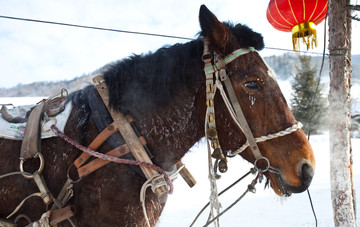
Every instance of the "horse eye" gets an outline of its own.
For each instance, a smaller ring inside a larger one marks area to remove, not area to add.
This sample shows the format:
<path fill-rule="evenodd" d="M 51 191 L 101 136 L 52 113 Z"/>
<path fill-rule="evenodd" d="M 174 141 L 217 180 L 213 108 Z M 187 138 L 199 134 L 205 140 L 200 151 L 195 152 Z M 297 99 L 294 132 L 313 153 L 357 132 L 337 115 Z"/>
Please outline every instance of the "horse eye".
<path fill-rule="evenodd" d="M 250 89 L 251 90 L 262 90 L 262 87 L 255 81 L 250 81 L 248 82 L 247 82 L 244 84 L 246 88 Z"/>

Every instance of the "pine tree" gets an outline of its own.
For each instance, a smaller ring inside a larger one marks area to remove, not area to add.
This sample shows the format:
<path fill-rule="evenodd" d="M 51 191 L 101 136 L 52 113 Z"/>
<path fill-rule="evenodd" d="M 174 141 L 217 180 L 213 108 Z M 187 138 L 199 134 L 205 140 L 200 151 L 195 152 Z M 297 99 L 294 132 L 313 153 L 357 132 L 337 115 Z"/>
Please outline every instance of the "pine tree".
<path fill-rule="evenodd" d="M 295 66 L 297 71 L 294 79 L 291 84 L 293 90 L 291 100 L 291 108 L 295 118 L 303 124 L 303 129 L 306 133 L 310 132 L 310 133 L 314 134 L 318 133 L 320 125 L 324 122 L 323 117 L 327 110 L 326 105 L 325 98 L 321 97 L 321 92 L 323 87 L 320 84 L 318 87 L 318 79 L 316 75 L 317 69 L 311 66 L 311 56 L 299 56 L 300 66 Z"/>

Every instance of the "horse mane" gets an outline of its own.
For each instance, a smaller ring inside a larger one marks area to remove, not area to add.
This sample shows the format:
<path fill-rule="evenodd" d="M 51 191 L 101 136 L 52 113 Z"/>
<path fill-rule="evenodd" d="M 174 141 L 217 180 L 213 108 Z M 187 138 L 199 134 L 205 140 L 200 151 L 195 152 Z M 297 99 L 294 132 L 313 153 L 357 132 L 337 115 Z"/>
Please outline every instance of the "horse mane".
<path fill-rule="evenodd" d="M 138 55 L 133 55 L 129 57 L 109 64 L 98 70 L 97 72 L 102 74 L 108 86 L 110 102 L 111 107 L 126 114 L 150 113 L 158 108 L 165 107 L 176 95 L 181 90 L 185 90 L 195 93 L 195 86 L 201 83 L 203 66 L 202 58 L 203 46 L 203 38 L 200 32 L 199 37 L 195 40 L 185 43 L 161 48 L 153 53 Z M 260 34 L 253 31 L 245 25 L 239 24 L 234 25 L 228 21 L 225 24 L 236 38 L 241 48 L 253 47 L 260 51 L 264 46 L 263 38 Z M 85 125 L 89 116 L 89 107 L 86 93 L 92 89 L 88 87 L 74 93 L 71 99 L 78 108 L 79 121 L 79 125 Z"/>
<path fill-rule="evenodd" d="M 142 55 L 134 55 L 120 61 L 111 64 L 107 66 L 103 76 L 108 86 L 110 99 L 110 104 L 112 108 L 117 109 L 125 113 L 150 112 L 160 107 L 166 106 L 176 95 L 180 90 L 190 88 L 194 83 L 199 82 L 201 78 L 191 78 L 195 75 L 201 75 L 201 63 L 202 45 L 200 39 L 183 44 L 176 44 L 172 46 L 161 48 L 154 53 Z"/>

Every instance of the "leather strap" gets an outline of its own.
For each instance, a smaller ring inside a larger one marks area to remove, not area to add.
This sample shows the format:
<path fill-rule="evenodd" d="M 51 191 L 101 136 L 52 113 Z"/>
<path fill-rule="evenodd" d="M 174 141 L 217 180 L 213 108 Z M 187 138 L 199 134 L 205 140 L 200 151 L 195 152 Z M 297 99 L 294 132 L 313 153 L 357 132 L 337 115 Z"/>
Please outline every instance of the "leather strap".
<path fill-rule="evenodd" d="M 42 102 L 34 108 L 30 114 L 25 130 L 23 141 L 21 146 L 21 150 L 20 157 L 23 160 L 36 157 L 36 154 L 40 153 L 41 149 L 41 139 L 40 135 L 41 131 L 40 129 L 41 119 L 43 113 L 44 107 L 44 102 Z"/>
<path fill-rule="evenodd" d="M 224 83 L 228 93 L 229 97 L 230 100 L 243 131 L 250 145 L 250 147 L 256 160 L 261 159 L 263 156 L 261 154 L 257 144 L 249 126 L 243 112 L 241 108 L 233 87 L 226 73 L 225 69 L 221 69 L 220 72 L 220 77 L 221 79 Z"/>

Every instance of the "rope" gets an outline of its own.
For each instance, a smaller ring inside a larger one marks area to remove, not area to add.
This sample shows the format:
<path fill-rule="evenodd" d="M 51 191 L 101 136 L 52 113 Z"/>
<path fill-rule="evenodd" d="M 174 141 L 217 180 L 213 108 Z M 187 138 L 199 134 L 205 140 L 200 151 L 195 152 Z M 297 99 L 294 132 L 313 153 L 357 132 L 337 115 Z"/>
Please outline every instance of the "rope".
<path fill-rule="evenodd" d="M 219 193 L 218 196 L 220 196 L 224 193 L 230 189 L 238 183 L 249 175 L 249 174 L 254 173 L 255 173 L 256 169 L 255 168 L 251 168 L 251 170 L 249 171 L 241 177 L 226 188 Z M 210 202 L 208 202 L 200 211 L 194 219 L 190 226 L 191 227 L 193 226 L 202 213 L 210 204 Z"/>
<path fill-rule="evenodd" d="M 300 130 L 302 126 L 303 125 L 299 122 L 292 126 L 282 131 L 264 136 L 259 137 L 255 138 L 255 142 L 257 143 L 260 142 L 264 142 L 268 140 L 273 139 L 287 135 L 288 135 L 298 130 L 299 128 Z M 235 151 L 233 152 L 229 152 L 228 155 L 233 156 L 242 152 L 249 146 L 248 140 L 246 143 Z"/>
<path fill-rule="evenodd" d="M 146 205 L 145 201 L 146 197 L 146 189 L 151 186 L 153 192 L 154 190 L 155 192 L 155 188 L 160 187 L 165 185 L 164 181 L 160 181 L 159 183 L 154 183 L 157 182 L 164 176 L 160 175 L 154 175 L 145 182 L 142 187 L 140 193 L 140 201 L 142 205 L 142 208 L 146 222 L 148 227 L 151 227 L 148 217 L 146 209 Z M 173 180 L 176 178 L 179 173 L 185 166 L 183 164 L 181 167 L 177 169 L 177 171 L 170 176 L 170 179 Z"/>
<path fill-rule="evenodd" d="M 144 167 L 153 169 L 157 171 L 162 174 L 166 182 L 169 187 L 169 194 L 172 194 L 173 190 L 173 185 L 167 173 L 161 168 L 155 165 L 150 163 L 140 162 L 139 161 L 123 159 L 97 152 L 86 147 L 73 140 L 60 131 L 54 124 L 50 128 L 54 133 L 68 143 L 74 146 L 78 149 L 92 156 L 105 160 L 122 164 L 134 165 L 139 166 L 144 166 Z"/>
<path fill-rule="evenodd" d="M 258 180 L 262 175 L 262 174 L 260 171 L 258 174 L 252 182 L 252 183 L 248 185 L 248 187 L 243 194 L 230 205 L 219 214 L 215 217 L 206 223 L 203 227 L 209 226 L 210 224 L 216 220 L 230 209 L 237 203 L 249 192 L 255 192 L 255 186 Z"/>
<path fill-rule="evenodd" d="M 208 152 L 208 171 L 209 171 L 208 175 L 210 183 L 210 192 L 211 190 L 210 196 L 210 200 L 209 204 L 211 205 L 210 207 L 210 211 L 209 218 L 214 216 L 214 208 L 217 213 L 217 216 L 220 212 L 220 209 L 221 205 L 219 201 L 217 190 L 216 177 L 217 177 L 214 171 L 211 154 L 211 151 L 208 136 L 206 135 L 207 146 Z M 218 219 L 215 223 L 215 227 L 218 226 L 219 226 L 219 221 Z M 207 124 L 205 120 L 205 132 L 207 129 Z"/>
<path fill-rule="evenodd" d="M 30 173 L 18 171 L 17 172 L 13 172 L 1 175 L 0 174 L 0 179 L 11 176 L 16 175 L 21 175 L 19 174 L 24 175 L 29 177 L 34 176 Z"/>

